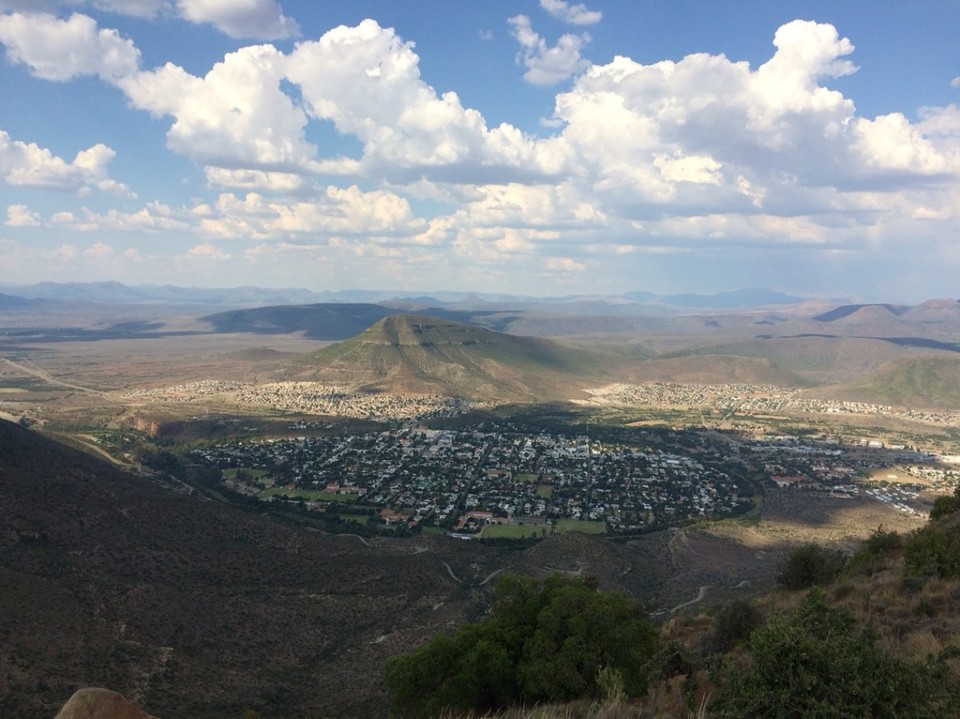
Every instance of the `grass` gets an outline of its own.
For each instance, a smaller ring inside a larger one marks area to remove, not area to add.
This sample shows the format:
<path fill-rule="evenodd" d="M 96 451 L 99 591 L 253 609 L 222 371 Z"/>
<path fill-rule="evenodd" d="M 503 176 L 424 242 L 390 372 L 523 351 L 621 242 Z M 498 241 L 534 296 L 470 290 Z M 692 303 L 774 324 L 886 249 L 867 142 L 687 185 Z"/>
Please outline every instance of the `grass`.
<path fill-rule="evenodd" d="M 551 499 L 553 492 L 553 488 L 549 486 L 539 486 L 536 490 L 536 496 L 547 499 Z"/>
<path fill-rule="evenodd" d="M 542 536 L 544 529 L 550 534 L 551 528 L 545 525 L 489 525 L 484 528 L 482 536 L 485 538 L 502 538 L 517 539 Z"/>
<path fill-rule="evenodd" d="M 536 483 L 539 479 L 539 475 L 534 473 L 519 473 L 515 476 L 514 481 L 518 483 Z"/>
<path fill-rule="evenodd" d="M 562 519 L 557 521 L 556 531 L 561 532 L 576 531 L 588 534 L 600 534 L 605 533 L 607 529 L 606 522 L 602 521 L 576 520 L 574 519 Z"/>

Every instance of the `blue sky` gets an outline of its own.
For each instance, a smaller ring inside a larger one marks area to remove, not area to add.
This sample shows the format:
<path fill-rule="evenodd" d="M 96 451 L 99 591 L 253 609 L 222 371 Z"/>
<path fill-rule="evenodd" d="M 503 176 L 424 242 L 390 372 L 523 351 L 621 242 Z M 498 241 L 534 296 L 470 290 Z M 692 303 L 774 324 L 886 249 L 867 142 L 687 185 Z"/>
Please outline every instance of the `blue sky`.
<path fill-rule="evenodd" d="M 0 0 L 0 282 L 103 280 L 202 286 L 252 285 L 317 289 L 471 290 L 539 295 L 699 292 L 763 286 L 809 296 L 916 301 L 960 293 L 960 12 L 956 0 L 886 1 L 618 0 L 614 2 L 377 0 Z"/>

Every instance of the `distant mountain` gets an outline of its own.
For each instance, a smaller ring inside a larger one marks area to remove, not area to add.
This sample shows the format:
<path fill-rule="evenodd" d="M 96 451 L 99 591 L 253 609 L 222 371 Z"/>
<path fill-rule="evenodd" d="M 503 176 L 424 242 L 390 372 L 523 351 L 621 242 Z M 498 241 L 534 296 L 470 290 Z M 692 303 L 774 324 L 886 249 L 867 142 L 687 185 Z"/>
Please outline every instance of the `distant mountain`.
<path fill-rule="evenodd" d="M 262 288 L 253 286 L 226 288 L 203 288 L 166 285 L 128 285 L 114 281 L 99 282 L 43 282 L 30 285 L 0 284 L 0 291 L 27 299 L 114 304 L 159 304 L 241 308 L 324 303 L 381 304 L 408 310 L 446 306 L 450 309 L 464 310 L 517 309 L 584 313 L 584 308 L 592 308 L 591 313 L 606 308 L 617 314 L 633 312 L 654 313 L 653 304 L 687 308 L 730 309 L 769 305 L 797 304 L 803 299 L 765 289 L 745 289 L 716 294 L 680 294 L 660 296 L 644 291 L 634 291 L 619 295 L 577 295 L 542 297 L 518 294 L 453 291 L 341 290 L 335 291 L 316 291 L 294 288 Z"/>
<path fill-rule="evenodd" d="M 376 389 L 438 394 L 476 399 L 518 400 L 567 398 L 578 389 L 613 374 L 606 355 L 572 349 L 548 340 L 503 334 L 479 326 L 423 315 L 392 315 L 381 320 L 354 338 L 303 356 L 288 367 L 290 377 L 366 386 Z"/>
<path fill-rule="evenodd" d="M 862 322 L 865 318 L 871 321 L 892 316 L 899 316 L 909 309 L 904 306 L 885 304 L 855 304 L 851 305 L 843 305 L 813 317 L 812 319 L 819 322 L 834 322 L 847 318 L 852 318 Z"/>
<path fill-rule="evenodd" d="M 12 292 L 18 296 L 30 299 L 42 299 L 66 302 L 82 302 L 112 304 L 156 304 L 212 306 L 255 306 L 310 302 L 321 301 L 323 296 L 307 290 L 297 289 L 266 289 L 254 287 L 242 287 L 226 289 L 204 288 L 187 288 L 168 285 L 148 285 L 130 286 L 117 282 L 66 283 L 43 282 L 31 285 L 0 285 L 0 290 Z"/>
<path fill-rule="evenodd" d="M 398 311 L 377 304 L 361 303 L 320 303 L 307 305 L 285 305 L 233 310 L 207 315 L 199 319 L 212 325 L 215 332 L 224 333 L 286 334 L 300 332 L 310 339 L 341 340 L 354 336 L 379 320 Z"/>
<path fill-rule="evenodd" d="M 45 304 L 40 300 L 30 299 L 19 296 L 0 293 L 0 311 L 7 310 L 15 310 L 34 307 Z"/>
<path fill-rule="evenodd" d="M 658 302 L 678 307 L 705 309 L 738 309 L 763 306 L 797 304 L 803 302 L 804 298 L 790 295 L 764 288 L 751 288 L 719 293 L 710 295 L 706 294 L 680 294 L 660 296 Z"/>

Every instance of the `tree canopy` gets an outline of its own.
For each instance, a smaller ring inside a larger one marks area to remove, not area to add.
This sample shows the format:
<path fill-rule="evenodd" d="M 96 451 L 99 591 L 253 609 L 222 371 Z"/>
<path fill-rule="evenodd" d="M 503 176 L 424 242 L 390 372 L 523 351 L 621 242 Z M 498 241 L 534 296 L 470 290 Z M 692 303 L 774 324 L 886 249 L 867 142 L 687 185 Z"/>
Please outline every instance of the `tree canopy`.
<path fill-rule="evenodd" d="M 641 604 L 620 593 L 598 591 L 595 580 L 554 576 L 544 580 L 505 575 L 498 584 L 493 609 L 488 619 L 464 627 L 452 636 L 439 636 L 415 652 L 391 659 L 387 666 L 387 685 L 391 695 L 392 708 L 400 717 L 417 719 L 436 716 L 451 711 L 496 711 L 513 704 L 568 701 L 583 696 L 599 695 L 598 676 L 607 682 L 613 672 L 622 680 L 624 692 L 635 697 L 646 690 L 646 665 L 656 649 L 657 635 Z"/>

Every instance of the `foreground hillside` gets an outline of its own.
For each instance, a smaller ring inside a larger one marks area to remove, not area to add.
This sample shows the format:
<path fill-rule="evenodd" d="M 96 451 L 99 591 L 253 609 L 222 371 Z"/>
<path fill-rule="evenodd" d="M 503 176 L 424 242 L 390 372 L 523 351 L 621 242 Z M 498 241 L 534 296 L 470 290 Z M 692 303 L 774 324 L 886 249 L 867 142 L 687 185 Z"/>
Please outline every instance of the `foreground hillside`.
<path fill-rule="evenodd" d="M 380 717 L 387 703 L 382 674 L 386 659 L 481 615 L 489 605 L 495 577 L 504 570 L 543 576 L 559 570 L 589 573 L 608 585 L 641 596 L 669 574 L 655 542 L 642 552 L 576 533 L 545 541 L 526 551 L 507 552 L 438 535 L 399 539 L 320 534 L 268 516 L 266 507 L 250 511 L 159 488 L 152 479 L 125 474 L 102 461 L 0 419 L 0 654 L 0 717 L 52 717 L 76 688 L 103 685 L 119 692 L 151 714 L 167 719 L 239 717 L 249 708 L 266 716 Z"/>
<path fill-rule="evenodd" d="M 414 545 L 381 540 L 373 547 L 353 536 L 325 536 L 287 527 L 269 519 L 163 490 L 12 424 L 0 420 L 0 637 L 0 717 L 51 717 L 76 688 L 106 685 L 164 719 L 241 716 L 244 710 L 270 708 L 273 716 L 378 716 L 385 700 L 379 677 L 384 659 L 444 626 L 461 623 L 476 611 L 476 597 L 452 576 L 482 571 L 488 560 L 469 542 L 433 544 L 425 538 Z"/>

